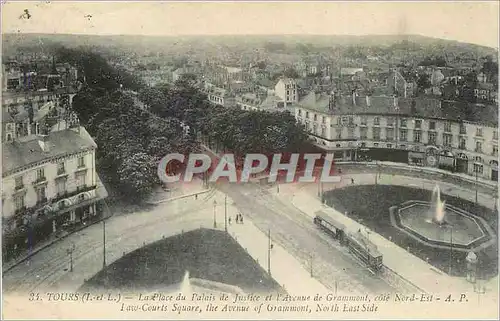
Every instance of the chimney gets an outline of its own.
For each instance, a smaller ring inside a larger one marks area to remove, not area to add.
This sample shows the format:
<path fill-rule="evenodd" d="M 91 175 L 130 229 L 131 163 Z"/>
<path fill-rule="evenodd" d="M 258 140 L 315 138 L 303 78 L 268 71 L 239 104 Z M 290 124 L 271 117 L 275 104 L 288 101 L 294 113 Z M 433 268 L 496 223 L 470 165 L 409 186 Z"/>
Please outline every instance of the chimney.
<path fill-rule="evenodd" d="M 371 105 L 371 97 L 368 95 L 366 95 L 366 103 L 367 107 L 370 107 Z"/>

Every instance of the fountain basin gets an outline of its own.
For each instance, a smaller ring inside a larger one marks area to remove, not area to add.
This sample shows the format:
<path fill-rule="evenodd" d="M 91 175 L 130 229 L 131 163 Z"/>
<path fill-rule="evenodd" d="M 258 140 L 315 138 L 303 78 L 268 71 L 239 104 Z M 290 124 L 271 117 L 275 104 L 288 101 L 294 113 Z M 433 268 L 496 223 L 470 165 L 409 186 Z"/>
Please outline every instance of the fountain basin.
<path fill-rule="evenodd" d="M 429 211 L 432 211 L 433 207 L 431 202 L 418 201 L 412 200 L 391 208 L 391 223 L 400 230 L 417 240 L 430 246 L 438 248 L 452 248 L 459 251 L 476 251 L 484 248 L 494 243 L 495 235 L 493 231 L 483 219 L 470 213 L 455 207 L 445 204 L 444 208 L 446 215 L 444 220 L 429 219 Z"/>

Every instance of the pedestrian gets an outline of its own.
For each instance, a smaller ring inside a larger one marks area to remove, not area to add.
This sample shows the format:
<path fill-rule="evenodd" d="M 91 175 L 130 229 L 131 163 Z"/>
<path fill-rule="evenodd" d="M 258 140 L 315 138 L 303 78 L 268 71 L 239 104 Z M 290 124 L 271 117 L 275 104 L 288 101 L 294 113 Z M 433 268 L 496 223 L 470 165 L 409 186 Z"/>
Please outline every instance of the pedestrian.
<path fill-rule="evenodd" d="M 232 221 L 231 217 L 228 218 L 229 225 L 231 225 L 231 221 Z"/>
<path fill-rule="evenodd" d="M 354 184 L 354 178 L 351 178 L 351 183 Z"/>
<path fill-rule="evenodd" d="M 239 221 L 239 214 L 236 214 L 236 222 L 238 225 Z"/>
<path fill-rule="evenodd" d="M 198 194 L 195 194 L 195 200 L 199 199 L 198 198 Z"/>
<path fill-rule="evenodd" d="M 243 224 L 243 217 L 240 213 L 240 223 Z"/>

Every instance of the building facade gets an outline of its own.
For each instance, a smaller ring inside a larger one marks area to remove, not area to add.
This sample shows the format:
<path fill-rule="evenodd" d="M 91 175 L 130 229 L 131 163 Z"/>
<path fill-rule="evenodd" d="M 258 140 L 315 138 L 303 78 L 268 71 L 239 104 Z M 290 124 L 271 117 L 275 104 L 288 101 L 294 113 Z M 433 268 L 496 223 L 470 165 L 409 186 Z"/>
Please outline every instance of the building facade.
<path fill-rule="evenodd" d="M 286 78 L 282 78 L 276 83 L 274 93 L 284 102 L 285 106 L 289 106 L 299 101 L 299 97 L 297 85 L 294 79 Z"/>
<path fill-rule="evenodd" d="M 102 205 L 98 202 L 107 196 L 106 190 L 97 176 L 95 165 L 95 151 L 97 147 L 95 143 L 83 127 L 76 127 L 51 132 L 47 135 L 33 135 L 2 144 L 3 153 L 2 176 L 2 206 L 3 246 L 4 259 L 30 248 L 35 244 L 60 230 L 94 219 L 102 213 Z"/>
<path fill-rule="evenodd" d="M 443 117 L 452 114 L 445 111 L 438 100 L 432 102 L 413 99 L 400 99 L 393 97 L 357 97 L 349 98 L 313 93 L 297 104 L 295 114 L 297 120 L 305 126 L 318 146 L 333 153 L 336 160 L 375 160 L 401 162 L 421 166 L 435 167 L 492 180 L 498 180 L 498 127 L 494 124 L 499 114 L 489 122 L 470 121 Z M 493 105 L 489 111 L 495 113 Z"/>

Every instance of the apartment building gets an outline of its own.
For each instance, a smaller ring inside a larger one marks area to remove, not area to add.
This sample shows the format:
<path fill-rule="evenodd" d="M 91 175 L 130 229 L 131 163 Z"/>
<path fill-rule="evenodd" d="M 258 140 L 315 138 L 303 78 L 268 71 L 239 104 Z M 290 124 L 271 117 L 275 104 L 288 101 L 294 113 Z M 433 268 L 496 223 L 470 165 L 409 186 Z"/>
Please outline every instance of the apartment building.
<path fill-rule="evenodd" d="M 346 97 L 334 93 L 328 94 L 311 92 L 296 105 L 295 114 L 298 121 L 304 124 L 319 147 L 333 152 L 336 160 L 356 160 L 367 159 L 400 162 L 423 166 L 436 167 L 493 180 L 498 180 L 498 110 L 496 106 L 478 105 L 461 106 L 453 102 L 444 102 L 434 99 L 408 99 L 393 97 L 358 96 Z M 473 112 L 467 114 L 463 112 L 464 108 L 472 108 Z"/>

